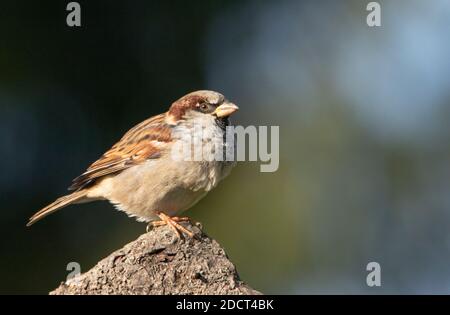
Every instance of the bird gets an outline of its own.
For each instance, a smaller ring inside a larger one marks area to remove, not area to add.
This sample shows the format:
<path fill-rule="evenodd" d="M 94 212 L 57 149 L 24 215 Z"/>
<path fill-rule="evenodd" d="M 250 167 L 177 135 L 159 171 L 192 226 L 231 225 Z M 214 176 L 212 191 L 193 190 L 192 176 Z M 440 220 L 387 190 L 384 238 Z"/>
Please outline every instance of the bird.
<path fill-rule="evenodd" d="M 240 108 L 229 101 L 220 93 L 208 90 L 199 90 L 185 95 L 172 103 L 167 112 L 149 118 L 133 127 L 115 144 L 96 161 L 89 166 L 86 171 L 72 181 L 72 185 L 68 188 L 71 193 L 57 199 L 31 216 L 27 224 L 29 226 L 60 209 L 72 204 L 77 204 L 101 200 L 107 200 L 119 210 L 141 222 L 148 222 L 147 229 L 158 226 L 169 225 L 179 238 L 184 233 L 193 238 L 194 234 L 179 222 L 191 221 L 189 217 L 179 217 L 181 213 L 193 206 L 227 176 L 236 163 L 233 159 L 219 159 L 215 158 L 219 151 L 226 152 L 233 149 L 234 144 L 227 135 L 227 128 L 230 124 L 230 116 Z M 181 152 L 179 148 L 192 149 L 195 145 L 195 139 L 200 139 L 202 158 L 192 159 L 192 152 L 187 149 L 188 157 L 179 158 L 174 152 Z"/>

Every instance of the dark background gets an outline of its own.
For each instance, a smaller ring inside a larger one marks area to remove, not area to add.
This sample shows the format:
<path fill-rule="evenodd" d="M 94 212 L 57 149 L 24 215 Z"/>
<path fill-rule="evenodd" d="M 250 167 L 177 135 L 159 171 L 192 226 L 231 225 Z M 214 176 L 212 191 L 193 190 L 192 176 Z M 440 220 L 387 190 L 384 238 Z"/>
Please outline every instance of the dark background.
<path fill-rule="evenodd" d="M 85 272 L 99 260 L 141 234 L 146 228 L 104 202 L 73 206 L 25 229 L 27 217 L 65 192 L 71 181 L 136 123 L 166 110 L 173 101 L 192 90 L 211 89 L 221 92 L 241 108 L 234 121 L 241 125 L 280 125 L 280 169 L 274 173 L 259 173 L 259 162 L 240 163 L 229 178 L 186 214 L 202 222 L 206 231 L 224 246 L 243 279 L 256 289 L 266 293 L 449 293 L 450 285 L 449 179 L 450 171 L 449 85 L 450 81 L 450 3 L 446 1 L 379 1 L 382 6 L 382 27 L 370 29 L 366 23 L 368 1 L 207 1 L 81 1 L 82 27 L 73 29 L 66 25 L 66 1 L 0 1 L 0 196 L 2 216 L 0 230 L 0 293 L 47 293 L 67 277 L 66 264 L 75 260 Z M 366 284 L 366 264 L 372 260 L 381 263 L 382 287 L 370 289 Z"/>

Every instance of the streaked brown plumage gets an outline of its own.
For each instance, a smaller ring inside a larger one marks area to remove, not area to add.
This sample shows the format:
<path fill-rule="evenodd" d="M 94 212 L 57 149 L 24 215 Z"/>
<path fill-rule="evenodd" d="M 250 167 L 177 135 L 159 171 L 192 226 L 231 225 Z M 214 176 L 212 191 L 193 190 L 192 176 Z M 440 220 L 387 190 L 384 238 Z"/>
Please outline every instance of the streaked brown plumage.
<path fill-rule="evenodd" d="M 165 123 L 166 114 L 160 114 L 144 121 L 130 130 L 109 150 L 100 158 L 88 167 L 87 171 L 73 180 L 73 184 L 69 188 L 69 190 L 78 190 L 84 187 L 96 179 L 109 174 L 115 173 L 129 167 L 142 163 L 147 159 L 159 157 L 160 153 L 158 148 L 154 142 L 167 143 L 171 142 L 171 127 Z"/>

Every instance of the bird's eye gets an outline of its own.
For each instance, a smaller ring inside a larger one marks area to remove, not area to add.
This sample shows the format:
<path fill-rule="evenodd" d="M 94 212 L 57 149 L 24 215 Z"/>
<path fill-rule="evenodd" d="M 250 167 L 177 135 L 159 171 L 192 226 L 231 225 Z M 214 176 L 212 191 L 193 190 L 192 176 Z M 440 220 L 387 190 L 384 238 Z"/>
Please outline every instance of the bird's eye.
<path fill-rule="evenodd" d="M 209 107 L 208 104 L 204 103 L 200 104 L 199 106 L 202 111 L 204 111 L 208 110 Z"/>

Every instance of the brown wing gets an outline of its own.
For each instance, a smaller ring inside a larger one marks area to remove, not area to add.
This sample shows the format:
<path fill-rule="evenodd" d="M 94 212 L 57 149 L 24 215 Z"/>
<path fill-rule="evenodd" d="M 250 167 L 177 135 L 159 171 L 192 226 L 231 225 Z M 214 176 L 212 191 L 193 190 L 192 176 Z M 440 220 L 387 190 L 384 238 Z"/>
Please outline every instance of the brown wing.
<path fill-rule="evenodd" d="M 171 129 L 169 125 L 165 123 L 165 114 L 161 114 L 148 119 L 129 130 L 112 148 L 102 155 L 102 157 L 95 162 L 81 175 L 74 179 L 72 184 L 68 190 L 79 190 L 93 183 L 100 178 L 123 170 L 130 167 L 141 163 L 149 159 L 158 158 L 162 149 L 171 139 Z"/>

